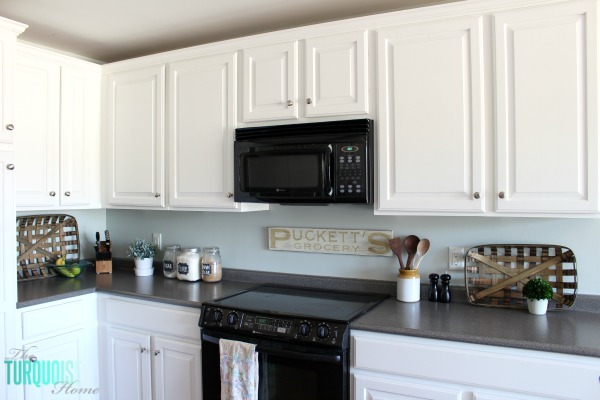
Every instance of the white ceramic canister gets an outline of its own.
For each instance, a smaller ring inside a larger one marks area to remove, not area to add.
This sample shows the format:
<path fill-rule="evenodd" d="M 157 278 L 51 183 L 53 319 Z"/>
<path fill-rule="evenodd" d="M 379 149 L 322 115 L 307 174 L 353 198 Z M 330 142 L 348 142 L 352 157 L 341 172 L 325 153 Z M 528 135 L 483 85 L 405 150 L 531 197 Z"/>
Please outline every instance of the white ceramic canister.
<path fill-rule="evenodd" d="M 180 245 L 166 245 L 165 248 L 165 253 L 163 259 L 163 273 L 165 277 L 170 278 L 177 278 L 177 265 L 178 261 L 177 258 L 181 250 Z"/>
<path fill-rule="evenodd" d="M 420 276 L 418 270 L 400 270 L 400 273 L 397 279 L 397 300 L 404 302 L 416 302 L 420 300 Z"/>
<path fill-rule="evenodd" d="M 176 272 L 177 279 L 191 281 L 197 281 L 201 279 L 201 275 L 200 262 L 201 256 L 199 248 L 187 248 L 182 251 L 177 257 L 177 274 Z"/>
<path fill-rule="evenodd" d="M 222 265 L 219 247 L 206 247 L 203 249 L 202 262 L 202 280 L 206 282 L 219 282 L 222 278 Z"/>

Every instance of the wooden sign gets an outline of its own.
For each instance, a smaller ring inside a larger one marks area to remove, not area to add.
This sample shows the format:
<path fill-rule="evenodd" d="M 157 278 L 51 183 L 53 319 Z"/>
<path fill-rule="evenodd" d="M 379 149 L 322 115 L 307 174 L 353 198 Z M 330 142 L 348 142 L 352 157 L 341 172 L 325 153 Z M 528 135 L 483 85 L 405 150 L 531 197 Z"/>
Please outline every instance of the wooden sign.
<path fill-rule="evenodd" d="M 393 231 L 383 231 L 352 229 L 306 228 L 269 227 L 268 232 L 269 250 L 274 250 L 319 253 L 360 255 L 371 256 L 392 256 L 389 241 L 393 236 Z"/>

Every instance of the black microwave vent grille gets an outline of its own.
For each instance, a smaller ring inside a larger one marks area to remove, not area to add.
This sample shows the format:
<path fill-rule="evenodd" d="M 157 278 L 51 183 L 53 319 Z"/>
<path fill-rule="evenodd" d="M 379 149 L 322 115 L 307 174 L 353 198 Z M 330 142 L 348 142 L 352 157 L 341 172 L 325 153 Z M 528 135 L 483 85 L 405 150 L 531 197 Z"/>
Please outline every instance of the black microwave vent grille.
<path fill-rule="evenodd" d="M 236 129 L 236 140 L 247 140 L 278 136 L 280 135 L 285 137 L 294 136 L 313 135 L 316 133 L 330 135 L 335 135 L 339 134 L 348 135 L 368 135 L 372 134 L 373 122 L 371 119 L 356 119 L 354 120 L 331 121 L 325 122 L 307 123 L 257 127 L 241 128 Z"/>

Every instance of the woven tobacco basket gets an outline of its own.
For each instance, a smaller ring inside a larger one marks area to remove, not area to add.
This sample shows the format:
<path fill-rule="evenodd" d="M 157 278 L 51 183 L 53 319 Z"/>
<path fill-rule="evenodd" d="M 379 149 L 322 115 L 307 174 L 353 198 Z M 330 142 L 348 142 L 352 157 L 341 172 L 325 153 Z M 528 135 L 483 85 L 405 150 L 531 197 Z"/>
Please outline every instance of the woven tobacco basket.
<path fill-rule="evenodd" d="M 493 244 L 475 246 L 468 250 L 465 259 L 465 284 L 467 291 L 468 300 L 471 304 L 496 307 L 517 308 L 527 308 L 526 298 L 522 294 L 523 285 L 531 279 L 538 277 L 547 280 L 553 288 L 554 294 L 553 298 L 549 303 L 548 309 L 553 310 L 569 308 L 574 304 L 577 290 L 577 282 L 576 259 L 571 249 L 564 246 L 556 245 Z"/>
<path fill-rule="evenodd" d="M 17 237 L 17 281 L 45 278 L 56 276 L 56 272 L 46 264 L 52 263 L 61 256 L 67 260 L 78 260 L 80 248 L 78 226 L 75 218 L 65 214 L 57 214 L 53 215 L 37 215 L 17 217 L 16 233 Z"/>

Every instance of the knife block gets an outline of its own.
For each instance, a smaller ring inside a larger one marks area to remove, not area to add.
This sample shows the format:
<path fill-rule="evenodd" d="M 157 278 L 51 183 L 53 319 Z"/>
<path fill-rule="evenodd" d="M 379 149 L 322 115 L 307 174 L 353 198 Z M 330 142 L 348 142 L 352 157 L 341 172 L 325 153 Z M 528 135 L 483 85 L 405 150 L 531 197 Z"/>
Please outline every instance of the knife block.
<path fill-rule="evenodd" d="M 96 254 L 96 259 L 95 263 L 96 273 L 99 274 L 103 273 L 107 273 L 112 274 L 112 259 L 105 260 L 105 259 L 100 260 L 99 257 L 100 254 L 110 254 L 106 245 L 106 241 L 100 241 L 98 247 L 98 251 Z"/>

